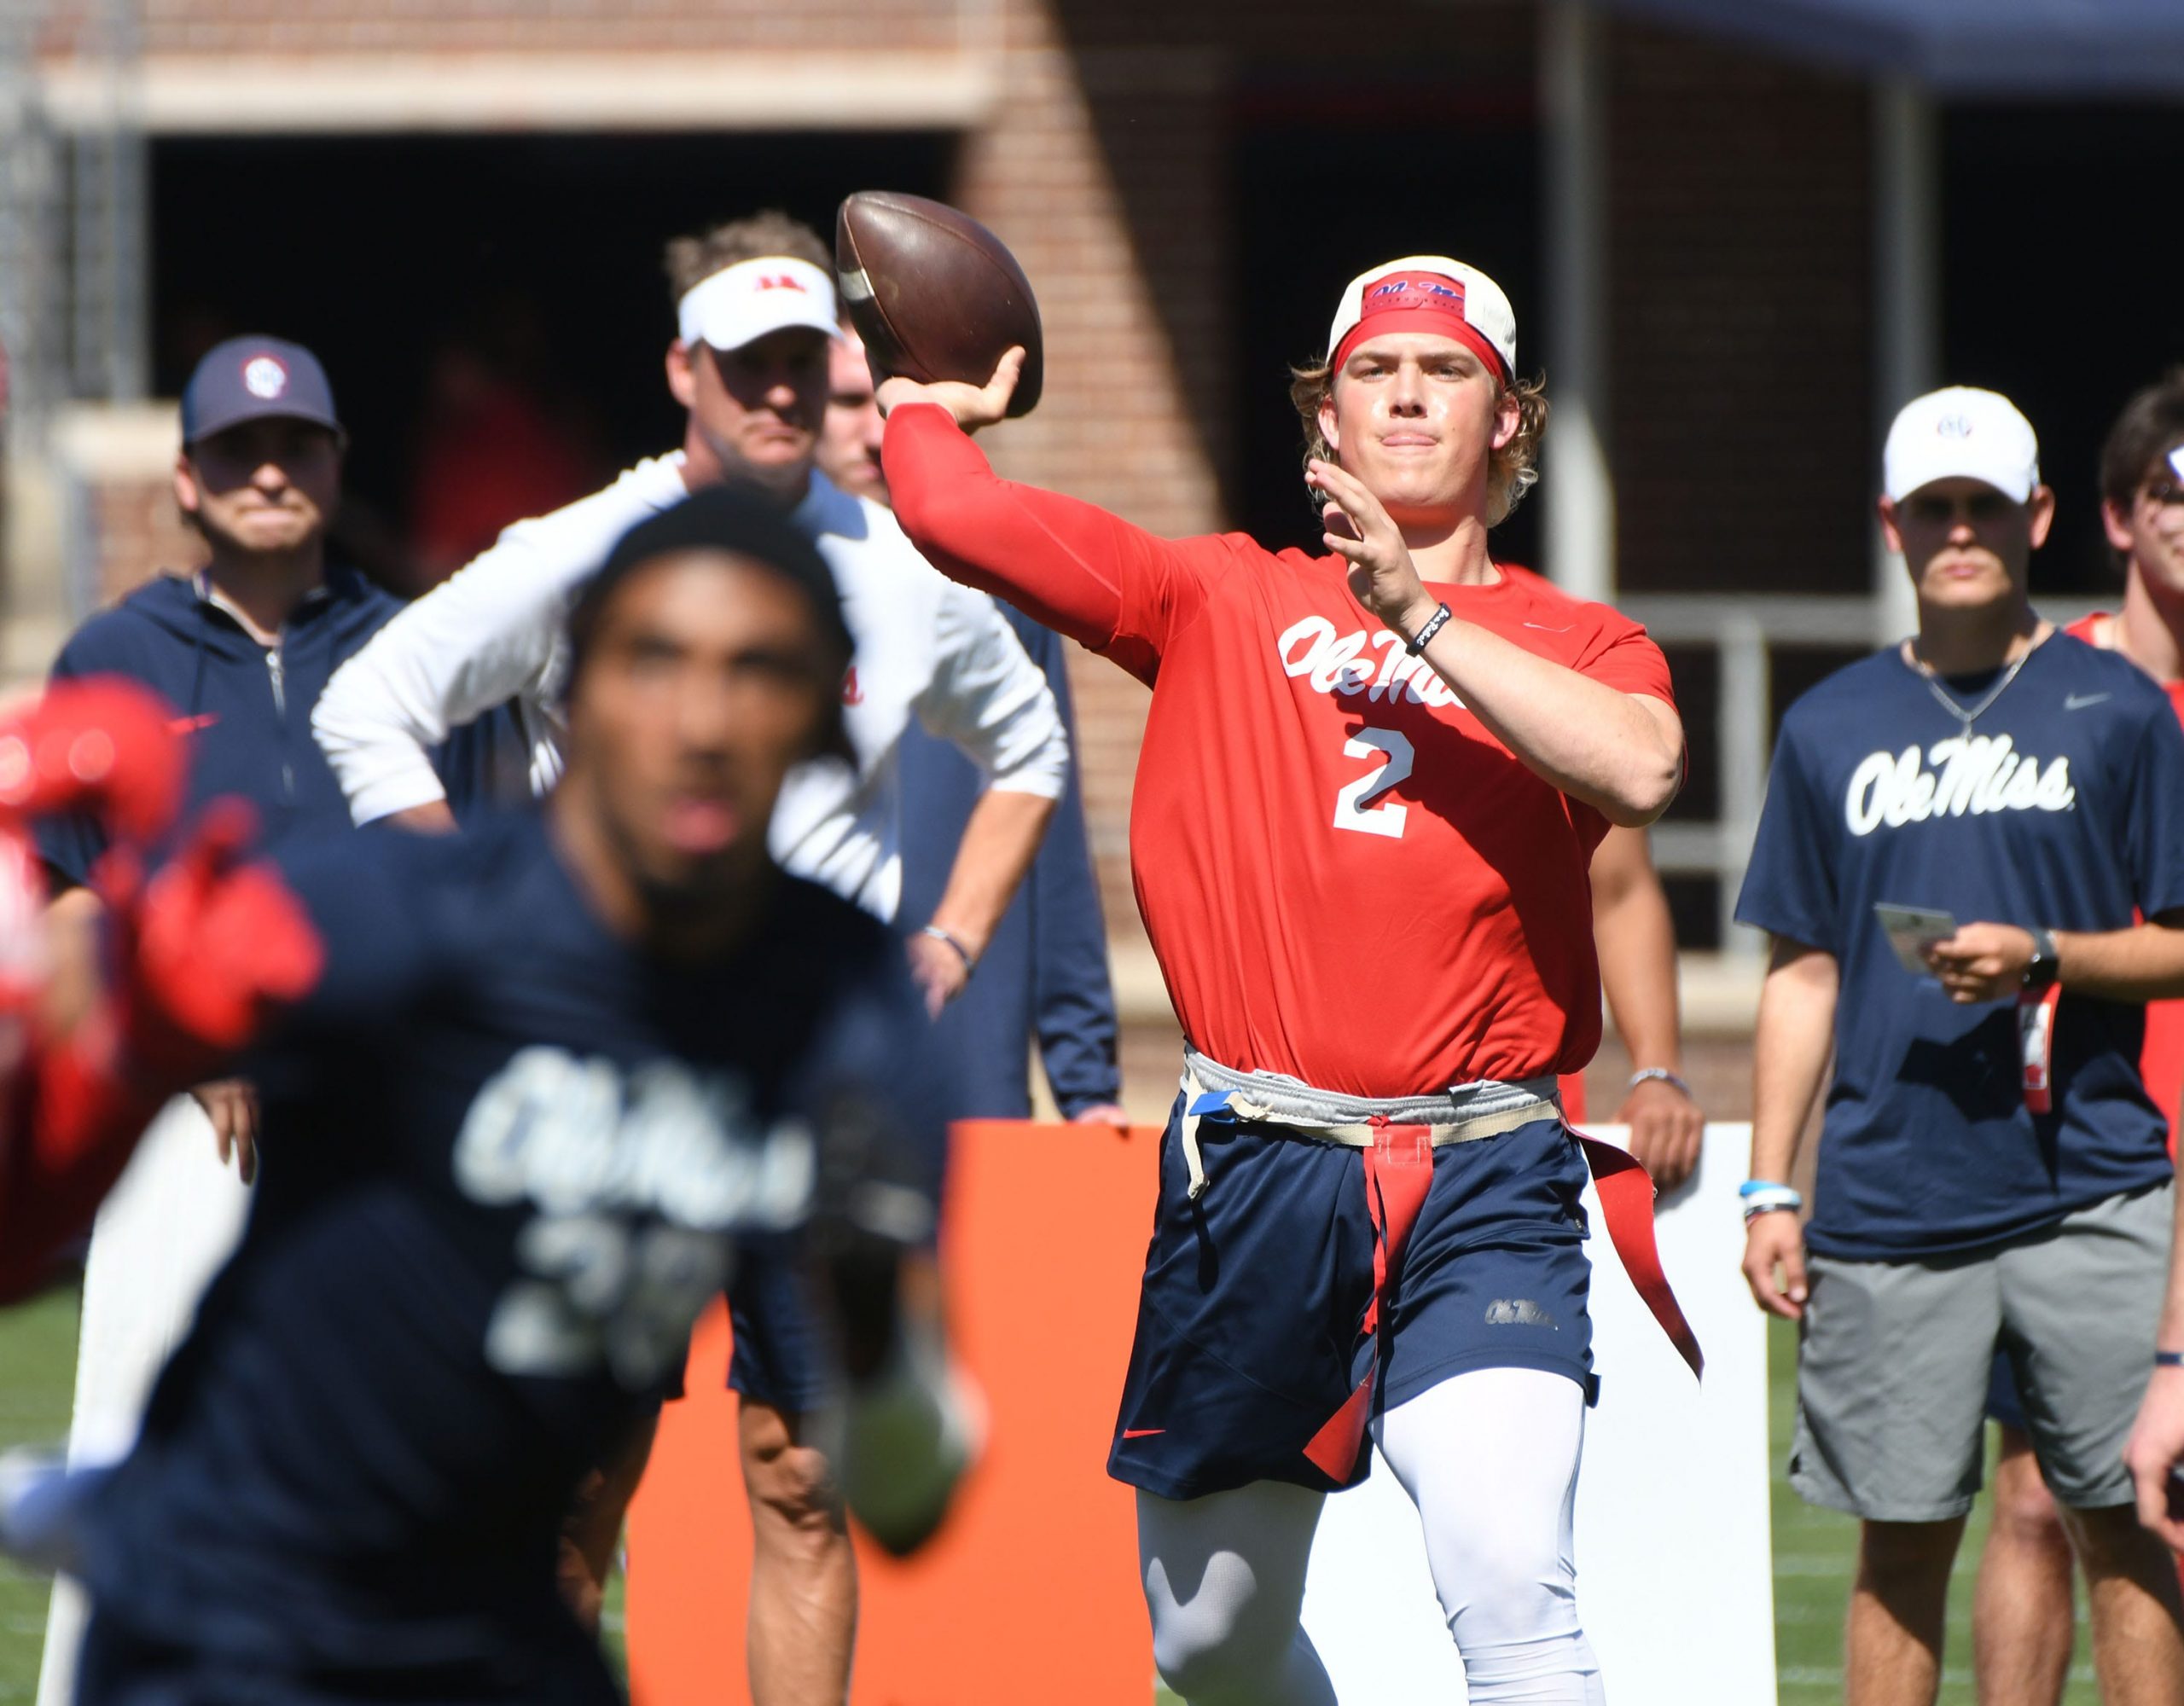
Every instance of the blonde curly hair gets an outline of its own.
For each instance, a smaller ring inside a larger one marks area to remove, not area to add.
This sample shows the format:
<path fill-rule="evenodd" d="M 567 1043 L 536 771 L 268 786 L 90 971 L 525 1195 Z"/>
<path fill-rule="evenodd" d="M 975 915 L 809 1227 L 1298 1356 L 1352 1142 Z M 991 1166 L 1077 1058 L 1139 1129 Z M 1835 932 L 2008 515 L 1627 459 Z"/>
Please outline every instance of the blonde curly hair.
<path fill-rule="evenodd" d="M 1513 380 L 1504 391 L 1518 399 L 1519 419 L 1517 432 L 1507 444 L 1490 452 L 1486 521 L 1490 527 L 1504 521 L 1537 480 L 1536 456 L 1549 415 L 1543 374 Z M 1323 438 L 1319 421 L 1320 408 L 1331 397 L 1334 374 L 1329 362 L 1292 367 L 1290 397 L 1300 419 L 1305 440 L 1302 461 L 1339 460 Z M 1311 498 L 1316 510 L 1322 501 L 1316 492 Z"/>

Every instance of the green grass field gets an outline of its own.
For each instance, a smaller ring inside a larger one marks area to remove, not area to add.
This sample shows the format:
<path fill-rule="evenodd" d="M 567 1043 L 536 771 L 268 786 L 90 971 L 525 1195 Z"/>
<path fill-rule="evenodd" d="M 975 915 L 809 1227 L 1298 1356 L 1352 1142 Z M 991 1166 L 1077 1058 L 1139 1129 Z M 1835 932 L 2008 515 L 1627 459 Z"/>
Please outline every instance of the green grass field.
<path fill-rule="evenodd" d="M 1776 1635 L 1781 1706 L 1821 1706 L 1840 1698 L 1840 1627 L 1855 1524 L 1847 1517 L 1804 1505 L 1778 1474 L 1773 1489 Z M 0 1446 L 57 1440 L 65 1433 L 72 1383 L 77 1303 L 73 1292 L 61 1292 L 0 1316 Z M 18 1706 L 34 1697 L 46 1598 L 46 1585 L 0 1561 L 0 1706 Z M 1984 1506 L 1974 1517 L 1953 1587 L 1943 1706 L 1970 1706 L 1969 1630 L 1972 1575 L 1984 1525 Z M 1772 1342 L 1772 1430 L 1778 1469 L 1789 1429 L 1794 1340 L 1780 1330 Z M 2082 1630 L 2066 1706 L 2094 1706 L 2097 1699 Z M 619 1587 L 607 1609 L 610 1643 L 619 1646 L 620 1603 Z"/>

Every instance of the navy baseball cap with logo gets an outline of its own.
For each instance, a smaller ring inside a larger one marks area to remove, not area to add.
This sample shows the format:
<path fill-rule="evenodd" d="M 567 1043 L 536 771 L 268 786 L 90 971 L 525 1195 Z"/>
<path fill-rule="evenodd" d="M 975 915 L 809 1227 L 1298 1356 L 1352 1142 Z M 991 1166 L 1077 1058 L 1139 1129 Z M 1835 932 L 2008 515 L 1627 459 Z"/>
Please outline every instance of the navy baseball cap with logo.
<path fill-rule="evenodd" d="M 316 356 L 298 344 L 267 336 L 252 335 L 229 339 L 214 347 L 200 361 L 183 392 L 181 408 L 182 438 L 189 445 L 240 423 L 274 416 L 303 421 L 341 433 L 328 379 Z"/>

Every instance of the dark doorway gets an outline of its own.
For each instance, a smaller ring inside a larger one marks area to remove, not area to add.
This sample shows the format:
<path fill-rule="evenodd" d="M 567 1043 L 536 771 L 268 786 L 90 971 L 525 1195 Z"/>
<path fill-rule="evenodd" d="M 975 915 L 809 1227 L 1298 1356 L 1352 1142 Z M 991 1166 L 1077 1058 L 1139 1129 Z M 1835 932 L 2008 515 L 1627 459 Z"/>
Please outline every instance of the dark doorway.
<path fill-rule="evenodd" d="M 1237 126 L 1234 170 L 1240 398 L 1239 467 L 1231 508 L 1245 531 L 1269 545 L 1319 548 L 1319 530 L 1301 479 L 1299 427 L 1287 397 L 1287 365 L 1324 357 L 1329 320 L 1346 281 L 1373 264 L 1419 252 L 1447 254 L 1484 270 L 1507 290 L 1517 313 L 1519 370 L 1534 373 L 1543 363 L 1538 203 L 1539 149 L 1531 113 L 1522 103 L 1455 97 L 1393 102 L 1378 84 L 1372 99 L 1344 100 L 1339 90 L 1269 90 L 1246 103 Z M 1520 564 L 1537 564 L 1537 514 L 1525 505 L 1494 536 L 1495 554 Z"/>
<path fill-rule="evenodd" d="M 680 420 L 663 383 L 661 361 L 674 324 L 659 257 L 667 237 L 766 206 L 785 208 L 830 239 L 835 206 L 850 191 L 877 186 L 944 195 L 955 146 L 947 134 L 718 134 L 190 137 L 159 140 L 152 152 L 154 370 L 160 395 L 175 396 L 196 357 L 220 337 L 254 329 L 298 339 L 326 361 L 351 437 L 349 538 L 369 567 L 398 584 L 410 574 L 406 555 L 427 413 L 450 350 L 475 357 L 520 385 L 560 453 L 582 465 L 580 490 L 679 441 Z"/>
<path fill-rule="evenodd" d="M 2129 395 L 2184 358 L 2184 315 L 2172 257 L 2163 247 L 2167 188 L 2184 179 L 2184 108 L 2151 106 L 2089 107 L 2013 106 L 1952 107 L 1943 125 L 1943 370 L 1949 381 L 2000 390 L 2024 410 L 2040 438 L 2042 476 L 2058 492 L 2059 513 L 2050 543 L 2034 560 L 2035 591 L 2103 597 L 2121 587 L 2100 526 L 2096 467 L 2102 438 Z"/>

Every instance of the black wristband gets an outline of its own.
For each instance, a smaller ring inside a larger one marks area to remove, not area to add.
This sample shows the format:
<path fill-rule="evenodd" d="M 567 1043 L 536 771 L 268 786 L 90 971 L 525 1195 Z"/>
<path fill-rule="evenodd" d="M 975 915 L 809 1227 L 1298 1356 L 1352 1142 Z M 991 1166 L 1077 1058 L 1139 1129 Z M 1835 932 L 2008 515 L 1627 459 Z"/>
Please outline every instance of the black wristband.
<path fill-rule="evenodd" d="M 2154 1355 L 2154 1365 L 2158 1367 L 2184 1367 L 2184 1352 L 2157 1349 Z"/>
<path fill-rule="evenodd" d="M 2059 971 L 2059 953 L 2052 932 L 2044 927 L 2033 926 L 2028 929 L 2033 943 L 2033 954 L 2023 976 L 2023 987 L 2036 992 L 2043 991 L 2057 981 Z"/>
<path fill-rule="evenodd" d="M 1451 618 L 1452 613 L 1448 606 L 1444 603 L 1438 605 L 1435 612 L 1421 628 L 1414 638 L 1406 641 L 1405 650 L 1412 655 L 1418 655 L 1431 641 Z"/>
<path fill-rule="evenodd" d="M 931 924 L 921 927 L 920 934 L 943 942 L 956 954 L 962 961 L 967 979 L 975 971 L 978 960 L 962 941 L 944 927 Z"/>

